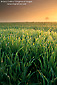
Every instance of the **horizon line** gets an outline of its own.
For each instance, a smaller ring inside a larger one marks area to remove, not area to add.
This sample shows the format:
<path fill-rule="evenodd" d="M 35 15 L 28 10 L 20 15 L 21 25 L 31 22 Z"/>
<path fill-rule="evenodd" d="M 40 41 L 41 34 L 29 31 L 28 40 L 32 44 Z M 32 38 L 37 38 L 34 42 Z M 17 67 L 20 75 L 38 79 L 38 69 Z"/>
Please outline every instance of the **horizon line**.
<path fill-rule="evenodd" d="M 12 22 L 10 21 L 6 21 L 8 22 L 2 21 L 4 22 L 0 22 L 1 23 L 33 23 L 31 22 L 35 23 L 39 22 L 37 23 L 57 23 L 57 21 L 27 21 L 23 22 L 25 21 L 21 22 L 23 21 L 18 22 L 17 20 L 17 22 L 13 21 Z"/>

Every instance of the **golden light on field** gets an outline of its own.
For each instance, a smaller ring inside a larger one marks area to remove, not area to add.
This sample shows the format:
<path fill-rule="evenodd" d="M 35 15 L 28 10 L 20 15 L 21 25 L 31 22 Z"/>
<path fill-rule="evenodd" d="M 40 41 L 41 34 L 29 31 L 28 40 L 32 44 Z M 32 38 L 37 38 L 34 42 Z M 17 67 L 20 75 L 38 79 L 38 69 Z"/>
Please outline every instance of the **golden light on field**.
<path fill-rule="evenodd" d="M 5 4 L 0 2 L 0 22 L 5 22 L 3 21 L 8 22 L 57 22 L 57 0 L 32 0 L 32 3 L 28 4 L 25 6 L 8 6 Z M 48 17 L 48 19 L 45 18 Z M 23 0 L 19 0 L 21 1 Z"/>

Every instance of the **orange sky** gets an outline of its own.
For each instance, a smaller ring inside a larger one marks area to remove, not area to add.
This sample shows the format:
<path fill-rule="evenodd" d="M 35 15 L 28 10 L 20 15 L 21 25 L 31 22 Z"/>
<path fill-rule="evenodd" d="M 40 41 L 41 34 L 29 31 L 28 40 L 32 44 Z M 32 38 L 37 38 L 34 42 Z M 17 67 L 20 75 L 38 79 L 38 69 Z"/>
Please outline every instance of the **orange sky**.
<path fill-rule="evenodd" d="M 32 21 L 37 22 L 43 22 L 47 21 L 51 22 L 52 20 L 52 22 L 57 21 L 57 0 L 32 0 L 32 1 L 32 3 L 28 4 L 25 6 L 7 6 L 6 3 L 1 3 L 0 1 L 0 22 L 34 22 Z M 16 0 L 19 1 L 31 1 L 31 0 Z M 47 20 L 45 20 L 46 17 L 50 18 Z M 8 0 L 4 0 L 6 1 Z M 10 0 L 12 1 L 14 0 Z"/>

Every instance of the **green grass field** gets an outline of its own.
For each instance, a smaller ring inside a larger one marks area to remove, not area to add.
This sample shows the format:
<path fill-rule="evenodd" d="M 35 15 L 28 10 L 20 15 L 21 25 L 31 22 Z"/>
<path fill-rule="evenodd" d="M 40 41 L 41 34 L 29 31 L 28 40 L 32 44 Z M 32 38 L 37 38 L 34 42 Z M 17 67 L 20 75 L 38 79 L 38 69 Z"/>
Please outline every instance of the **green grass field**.
<path fill-rule="evenodd" d="M 29 22 L 23 23 L 25 22 L 21 23 L 21 22 L 19 23 L 0 23 L 0 85 L 56 85 L 57 81 L 57 23 L 53 22 L 55 23 L 36 22 L 32 22 L 28 23 Z"/>

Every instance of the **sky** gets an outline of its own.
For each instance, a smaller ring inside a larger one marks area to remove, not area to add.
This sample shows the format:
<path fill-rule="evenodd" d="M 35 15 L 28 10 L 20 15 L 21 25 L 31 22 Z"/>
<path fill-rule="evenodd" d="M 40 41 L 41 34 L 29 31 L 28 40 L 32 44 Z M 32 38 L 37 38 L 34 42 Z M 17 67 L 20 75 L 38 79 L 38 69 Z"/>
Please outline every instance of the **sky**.
<path fill-rule="evenodd" d="M 10 6 L 5 3 L 2 3 L 1 1 L 9 1 L 7 0 L 0 0 L 0 17 L 0 22 L 57 22 L 57 0 L 14 0 L 17 1 L 31 1 L 33 2 L 29 4 L 28 2 L 27 5 L 20 5 L 16 6 L 18 5 L 14 6 L 15 5 Z M 8 0 L 11 1 L 15 1 L 13 0 Z"/>

